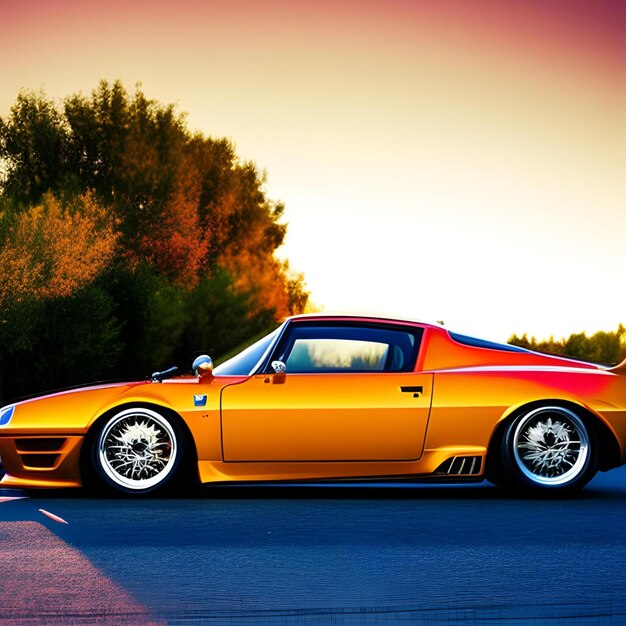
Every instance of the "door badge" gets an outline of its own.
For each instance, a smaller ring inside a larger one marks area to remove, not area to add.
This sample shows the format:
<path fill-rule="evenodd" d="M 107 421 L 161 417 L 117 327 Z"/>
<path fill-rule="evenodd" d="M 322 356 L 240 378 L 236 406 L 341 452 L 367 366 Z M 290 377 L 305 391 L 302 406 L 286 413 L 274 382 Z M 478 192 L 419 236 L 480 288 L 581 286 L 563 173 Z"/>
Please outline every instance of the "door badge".
<path fill-rule="evenodd" d="M 194 394 L 194 406 L 198 407 L 202 407 L 206 406 L 208 396 L 205 394 Z"/>

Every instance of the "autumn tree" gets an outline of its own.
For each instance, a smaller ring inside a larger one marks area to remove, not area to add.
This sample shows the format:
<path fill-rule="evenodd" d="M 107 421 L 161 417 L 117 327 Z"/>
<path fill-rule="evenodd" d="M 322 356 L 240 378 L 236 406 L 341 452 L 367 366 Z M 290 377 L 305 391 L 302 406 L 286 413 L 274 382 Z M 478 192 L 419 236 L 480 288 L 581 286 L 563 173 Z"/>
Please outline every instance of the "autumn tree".
<path fill-rule="evenodd" d="M 0 119 L 0 227 L 2 258 L 8 263 L 2 296 L 12 310 L 28 305 L 46 317 L 49 303 L 67 303 L 92 287 L 97 289 L 109 323 L 110 354 L 117 355 L 107 371 L 134 377 L 177 360 L 184 363 L 199 351 L 210 351 L 215 357 L 278 322 L 285 315 L 301 312 L 308 302 L 302 276 L 291 272 L 287 263 L 277 260 L 274 253 L 284 240 L 283 205 L 266 197 L 264 176 L 253 163 L 240 161 L 231 142 L 188 131 L 184 117 L 172 107 L 147 98 L 140 88 L 130 95 L 119 82 L 101 82 L 90 95 L 72 94 L 60 107 L 41 93 L 21 93 L 7 117 Z M 83 256 L 71 256 L 67 242 L 69 232 L 76 233 L 76 247 L 89 242 Z M 31 351 L 43 343 L 31 332 Z M 67 315 L 64 331 L 77 321 Z M 0 344 L 3 355 L 11 353 L 7 345 Z M 78 331 L 70 334 L 78 342 Z"/>
<path fill-rule="evenodd" d="M 113 221 L 104 208 L 97 203 L 90 192 L 78 197 L 73 206 L 62 206 L 56 197 L 50 194 L 44 196 L 41 203 L 13 216 L 9 225 L 5 227 L 5 236 L 0 252 L 0 311 L 6 311 L 11 303 L 19 303 L 29 299 L 36 300 L 46 300 L 70 296 L 80 288 L 89 284 L 109 265 L 115 254 L 118 237 Z"/>
<path fill-rule="evenodd" d="M 0 219 L 0 369 L 3 373 L 2 384 L 10 384 L 17 394 L 29 391 L 27 384 L 63 384 L 66 375 L 75 375 L 77 382 L 86 378 L 80 371 L 84 360 L 95 352 L 99 355 L 97 360 L 90 359 L 90 376 L 102 375 L 114 364 L 119 348 L 117 344 L 117 322 L 113 316 L 113 303 L 97 281 L 109 268 L 117 251 L 118 237 L 114 220 L 90 192 L 76 197 L 71 204 L 63 204 L 52 194 L 45 194 L 40 204 L 16 214 L 4 213 Z"/>

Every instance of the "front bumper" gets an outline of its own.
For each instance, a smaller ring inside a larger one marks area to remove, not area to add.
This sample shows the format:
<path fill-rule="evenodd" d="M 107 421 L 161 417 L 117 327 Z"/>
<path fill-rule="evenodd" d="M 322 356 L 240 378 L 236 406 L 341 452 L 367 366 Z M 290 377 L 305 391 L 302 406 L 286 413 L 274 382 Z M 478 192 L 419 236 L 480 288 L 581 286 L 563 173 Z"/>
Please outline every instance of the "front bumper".
<path fill-rule="evenodd" d="M 0 437 L 0 456 L 4 472 L 0 483 L 1 487 L 45 488 L 81 487 L 80 456 L 84 436 L 68 435 L 11 435 Z"/>

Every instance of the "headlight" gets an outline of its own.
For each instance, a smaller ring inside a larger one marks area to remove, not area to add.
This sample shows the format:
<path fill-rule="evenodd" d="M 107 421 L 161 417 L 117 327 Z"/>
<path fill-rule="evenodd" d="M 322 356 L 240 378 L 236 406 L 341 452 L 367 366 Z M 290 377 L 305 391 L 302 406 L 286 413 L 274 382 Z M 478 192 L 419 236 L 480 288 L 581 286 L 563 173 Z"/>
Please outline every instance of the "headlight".
<path fill-rule="evenodd" d="M 10 421 L 14 413 L 15 406 L 4 407 L 4 408 L 0 409 L 0 426 L 6 426 Z"/>

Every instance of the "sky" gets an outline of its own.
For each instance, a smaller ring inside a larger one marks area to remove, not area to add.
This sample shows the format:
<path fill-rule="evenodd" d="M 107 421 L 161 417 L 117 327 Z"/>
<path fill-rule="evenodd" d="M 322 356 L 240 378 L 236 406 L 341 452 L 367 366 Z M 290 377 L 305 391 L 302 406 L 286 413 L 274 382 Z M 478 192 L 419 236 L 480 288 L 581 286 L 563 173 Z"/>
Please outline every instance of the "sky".
<path fill-rule="evenodd" d="M 286 203 L 287 239 L 279 254 L 305 276 L 314 304 L 328 311 L 381 312 L 443 323 L 454 330 L 505 341 L 512 333 L 560 337 L 582 331 L 613 330 L 626 319 L 626 55 L 626 3 L 621 0 L 223 0 L 108 0 L 0 0 L 0 117 L 7 114 L 20 89 L 42 90 L 57 100 L 76 92 L 89 94 L 100 79 L 121 80 L 131 92 L 139 82 L 145 94 L 186 112 L 189 127 L 211 136 L 231 138 L 241 158 L 255 161 L 267 174 L 267 194 Z"/>

